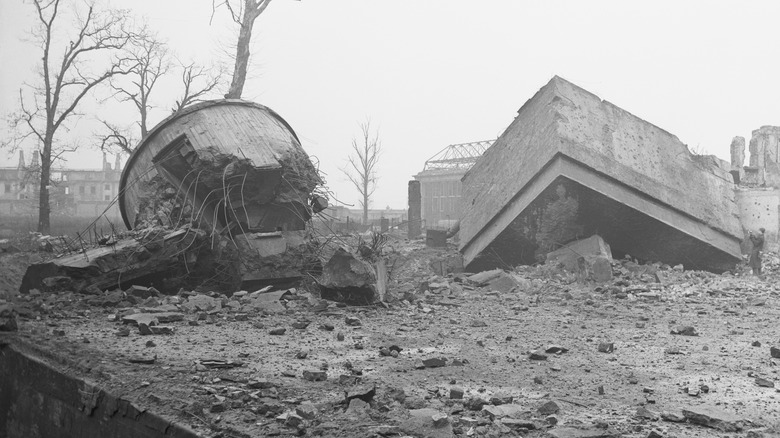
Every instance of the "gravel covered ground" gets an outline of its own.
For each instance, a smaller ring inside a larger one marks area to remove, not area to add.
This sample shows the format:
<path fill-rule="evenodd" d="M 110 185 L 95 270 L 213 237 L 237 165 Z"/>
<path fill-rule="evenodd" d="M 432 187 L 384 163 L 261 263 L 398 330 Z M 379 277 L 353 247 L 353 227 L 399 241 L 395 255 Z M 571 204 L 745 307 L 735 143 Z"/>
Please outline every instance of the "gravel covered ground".
<path fill-rule="evenodd" d="M 120 293 L 85 297 L 66 292 L 13 299 L 20 316 L 18 337 L 70 358 L 70 371 L 209 437 L 280 436 L 413 436 L 702 437 L 775 436 L 780 427 L 780 392 L 776 389 L 779 358 L 772 358 L 771 347 L 780 348 L 778 289 L 771 256 L 766 278 L 729 274 L 718 275 L 659 266 L 641 266 L 629 261 L 613 262 L 614 280 L 605 284 L 589 283 L 550 267 L 522 267 L 500 276 L 504 281 L 485 284 L 470 280 L 466 274 L 434 275 L 430 262 L 453 256 L 455 249 L 428 249 L 420 242 L 395 241 L 389 246 L 390 298 L 387 306 L 350 307 L 322 300 L 303 289 L 277 294 L 200 295 L 186 292 L 174 297 L 133 298 Z M 170 312 L 156 319 L 152 328 L 126 321 L 129 314 Z M 146 329 L 165 332 L 171 326 L 172 334 L 142 334 Z"/>

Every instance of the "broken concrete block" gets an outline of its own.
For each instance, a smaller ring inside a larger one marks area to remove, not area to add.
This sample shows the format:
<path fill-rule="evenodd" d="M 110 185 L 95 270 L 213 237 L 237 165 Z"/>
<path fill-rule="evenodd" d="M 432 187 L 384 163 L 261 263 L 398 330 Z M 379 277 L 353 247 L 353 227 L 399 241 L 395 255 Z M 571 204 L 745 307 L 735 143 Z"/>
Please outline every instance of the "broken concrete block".
<path fill-rule="evenodd" d="M 161 312 L 157 313 L 144 313 L 132 314 L 122 317 L 122 323 L 137 325 L 141 323 L 144 323 L 148 325 L 152 325 L 160 323 L 168 323 L 180 321 L 184 320 L 184 314 L 177 312 Z"/>
<path fill-rule="evenodd" d="M 682 414 L 689 422 L 703 426 L 712 428 L 726 432 L 739 432 L 745 428 L 745 420 L 733 414 L 714 407 L 706 406 L 696 406 L 682 409 Z"/>
<path fill-rule="evenodd" d="M 686 336 L 698 336 L 698 334 L 696 330 L 693 326 L 682 326 L 682 325 L 674 328 L 669 332 L 672 334 Z"/>
<path fill-rule="evenodd" d="M 138 285 L 134 285 L 125 291 L 126 296 L 131 296 L 135 298 L 143 300 L 147 299 L 151 297 L 157 297 L 161 295 L 159 291 L 153 287 L 147 287 Z"/>
<path fill-rule="evenodd" d="M 141 279 L 159 278 L 181 279 L 179 283 L 168 280 L 170 290 L 176 290 L 185 283 L 191 269 L 195 266 L 199 256 L 199 247 L 207 241 L 205 232 L 188 228 L 182 228 L 174 231 L 157 230 L 121 240 L 109 247 L 105 246 L 89 249 L 82 253 L 71 254 L 42 263 L 32 265 L 28 267 L 19 289 L 22 294 L 27 293 L 32 289 L 44 289 L 44 281 L 50 282 L 59 277 L 66 277 L 68 281 L 68 289 L 76 292 L 87 293 L 108 290 L 120 289 Z M 204 270 L 204 274 L 211 275 Z"/>
<path fill-rule="evenodd" d="M 428 358 L 423 360 L 422 363 L 424 367 L 429 368 L 433 368 L 442 367 L 446 366 L 446 359 L 444 358 L 434 357 L 436 358 Z"/>
<path fill-rule="evenodd" d="M 372 385 L 366 385 L 357 387 L 345 392 L 345 399 L 347 403 L 356 398 L 358 398 L 366 402 L 371 402 L 376 394 L 376 384 Z"/>
<path fill-rule="evenodd" d="M 218 311 L 222 309 L 222 302 L 220 299 L 211 297 L 203 294 L 189 296 L 187 302 L 183 303 L 182 307 L 190 312 L 194 312 L 201 311 L 205 312 Z"/>
<path fill-rule="evenodd" d="M 487 405 L 483 406 L 482 410 L 489 415 L 491 419 L 500 419 L 505 417 L 514 418 L 520 418 L 522 415 L 527 413 L 528 411 L 519 405 L 512 404 L 494 405 Z"/>
<path fill-rule="evenodd" d="M 467 205 L 460 222 L 460 248 L 468 271 L 483 270 L 500 266 L 535 263 L 539 255 L 555 250 L 559 243 L 598 233 L 609 243 L 613 252 L 671 264 L 685 263 L 687 268 L 726 271 L 741 261 L 740 243 L 742 234 L 731 175 L 710 157 L 693 155 L 678 138 L 557 76 L 521 107 L 513 122 L 463 178 L 462 204 Z"/>
<path fill-rule="evenodd" d="M 305 380 L 312 381 L 323 381 L 327 380 L 327 374 L 325 371 L 313 370 L 304 370 L 302 375 Z"/>
<path fill-rule="evenodd" d="M 434 409 L 426 408 L 421 409 L 413 409 L 409 411 L 410 418 L 404 422 L 401 427 L 404 432 L 416 436 L 424 436 L 432 438 L 448 438 L 453 436 L 452 425 L 447 415 Z"/>
<path fill-rule="evenodd" d="M 377 299 L 377 276 L 374 266 L 368 262 L 360 259 L 340 247 L 325 265 L 321 276 L 318 281 L 323 298 L 349 302 L 372 303 Z"/>
<path fill-rule="evenodd" d="M 501 269 L 494 269 L 492 270 L 480 272 L 467 277 L 467 281 L 468 280 L 479 285 L 486 285 L 492 280 L 497 278 L 505 272 Z"/>
<path fill-rule="evenodd" d="M 610 353 L 614 352 L 615 346 L 614 348 L 614 343 L 610 343 L 604 342 L 603 343 L 599 343 L 598 347 L 598 351 L 604 353 Z"/>
<path fill-rule="evenodd" d="M 558 413 L 560 409 L 558 405 L 554 401 L 550 400 L 538 407 L 537 411 L 540 415 L 545 416 L 552 415 Z"/>
<path fill-rule="evenodd" d="M 149 329 L 150 329 L 152 334 L 159 335 L 171 335 L 175 332 L 175 328 L 171 326 L 163 326 L 153 325 L 155 326 L 150 326 Z"/>
<path fill-rule="evenodd" d="M 291 296 L 290 290 L 286 290 L 270 292 L 259 290 L 248 295 L 245 304 L 245 308 L 257 311 L 261 311 L 265 313 L 272 314 L 281 313 L 287 310 L 282 304 L 281 301 L 285 296 Z"/>
<path fill-rule="evenodd" d="M 581 269 L 581 263 L 580 258 L 592 257 L 603 257 L 608 259 L 612 259 L 612 253 L 609 245 L 598 235 L 594 235 L 584 239 L 575 241 L 568 244 L 547 254 L 545 263 L 552 265 L 562 265 L 564 269 L 570 272 L 576 272 Z"/>
<path fill-rule="evenodd" d="M 239 274 L 241 278 L 240 289 L 255 290 L 271 284 L 276 287 L 295 286 L 308 273 L 321 272 L 322 266 L 320 261 L 316 254 L 309 245 L 310 239 L 302 229 L 298 231 L 281 231 L 269 233 L 246 233 L 235 239 L 241 259 Z"/>
<path fill-rule="evenodd" d="M 622 436 L 620 433 L 609 428 L 605 429 L 593 426 L 594 427 L 561 427 L 548 431 L 548 435 L 553 438 L 618 438 Z"/>

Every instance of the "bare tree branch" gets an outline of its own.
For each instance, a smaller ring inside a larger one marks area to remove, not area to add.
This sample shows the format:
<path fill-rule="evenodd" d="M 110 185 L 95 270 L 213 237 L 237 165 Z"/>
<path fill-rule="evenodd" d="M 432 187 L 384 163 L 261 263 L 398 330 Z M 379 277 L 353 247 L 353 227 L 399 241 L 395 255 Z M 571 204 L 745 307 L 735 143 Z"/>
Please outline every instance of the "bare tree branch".
<path fill-rule="evenodd" d="M 123 96 L 118 100 L 132 102 L 139 114 L 138 124 L 141 132 L 141 137 L 145 137 L 148 132 L 148 125 L 149 113 L 153 106 L 151 100 L 154 88 L 160 78 L 166 75 L 171 67 L 171 58 L 167 44 L 155 34 L 149 30 L 148 26 L 144 24 L 140 29 L 134 32 L 128 44 L 124 47 L 123 56 L 128 59 L 131 66 L 126 76 L 118 77 L 111 81 L 111 86 L 115 91 L 114 96 Z"/>
<path fill-rule="evenodd" d="M 129 131 L 129 129 L 123 128 L 104 120 L 100 120 L 105 129 L 104 134 L 98 136 L 100 142 L 100 149 L 105 152 L 111 151 L 117 149 L 117 148 L 123 152 L 129 154 L 133 153 L 133 145 L 135 141 Z"/>
<path fill-rule="evenodd" d="M 203 97 L 215 91 L 220 88 L 223 82 L 224 73 L 222 68 L 216 70 L 197 65 L 193 62 L 186 64 L 180 61 L 178 62 L 181 69 L 181 80 L 184 87 L 182 97 L 176 101 L 172 109 L 172 113 L 177 113 L 187 106 L 203 100 Z"/>

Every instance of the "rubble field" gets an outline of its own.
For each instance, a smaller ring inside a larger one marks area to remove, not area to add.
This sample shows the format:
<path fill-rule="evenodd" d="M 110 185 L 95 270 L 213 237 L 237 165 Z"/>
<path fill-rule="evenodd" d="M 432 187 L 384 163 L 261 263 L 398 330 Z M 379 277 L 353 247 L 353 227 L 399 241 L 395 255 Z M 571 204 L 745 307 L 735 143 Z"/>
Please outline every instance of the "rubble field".
<path fill-rule="evenodd" d="M 780 358 L 778 260 L 769 254 L 763 277 L 749 276 L 747 269 L 719 274 L 660 265 L 641 265 L 629 259 L 612 261 L 613 279 L 598 283 L 550 266 L 521 266 L 508 271 L 445 274 L 442 262 L 458 257 L 455 245 L 428 249 L 423 241 L 389 237 L 386 255 L 388 277 L 386 302 L 358 307 L 321 299 L 314 288 L 266 289 L 225 294 L 185 291 L 166 296 L 144 286 L 96 294 L 40 292 L 5 297 L 17 315 L 18 331 L 1 335 L 57 356 L 48 362 L 206 437 L 309 436 L 340 437 L 425 436 L 526 437 L 766 437 L 780 433 L 780 389 L 776 388 Z M 0 254 L 4 284 L 19 280 L 18 263 L 29 263 L 29 257 Z"/>

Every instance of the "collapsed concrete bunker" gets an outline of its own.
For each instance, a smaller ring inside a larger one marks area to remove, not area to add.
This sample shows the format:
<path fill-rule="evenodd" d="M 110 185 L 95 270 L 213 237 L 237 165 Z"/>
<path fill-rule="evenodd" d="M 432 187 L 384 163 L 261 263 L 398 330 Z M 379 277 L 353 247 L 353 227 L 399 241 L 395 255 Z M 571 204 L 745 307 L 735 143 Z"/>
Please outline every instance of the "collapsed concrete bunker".
<path fill-rule="evenodd" d="M 197 222 L 219 230 L 229 229 L 241 233 L 303 230 L 311 214 L 308 206 L 313 188 L 321 182 L 314 167 L 303 149 L 297 136 L 289 124 L 271 109 L 255 103 L 238 100 L 219 100 L 193 105 L 158 124 L 141 142 L 129 158 L 120 181 L 119 206 L 125 225 L 130 229 L 152 224 L 176 226 L 183 221 Z M 179 205 L 177 209 L 163 205 L 170 195 L 186 199 L 188 205 Z"/>
<path fill-rule="evenodd" d="M 309 272 L 321 270 L 321 263 L 310 247 L 305 225 L 311 216 L 327 207 L 327 199 L 315 194 L 315 188 L 323 183 L 291 126 L 270 108 L 244 100 L 218 100 L 198 103 L 168 117 L 151 130 L 131 154 L 121 176 L 118 200 L 121 216 L 131 236 L 96 248 L 77 250 L 64 257 L 30 267 L 20 289 L 24 293 L 34 288 L 43 290 L 60 287 L 81 292 L 95 293 L 136 284 L 155 287 L 167 293 L 175 293 L 181 287 L 231 291 L 268 285 L 283 286 L 296 283 Z"/>
<path fill-rule="evenodd" d="M 720 271 L 728 270 L 741 260 L 740 243 L 743 235 L 734 193 L 734 182 L 727 165 L 712 157 L 692 154 L 678 138 L 577 86 L 556 76 L 523 105 L 514 121 L 463 178 L 463 214 L 460 225 L 460 247 L 467 269 L 471 271 L 533 263 L 545 254 L 573 241 L 597 234 L 603 237 L 617 257 L 628 254 L 641 260 L 683 265 L 687 268 Z"/>

